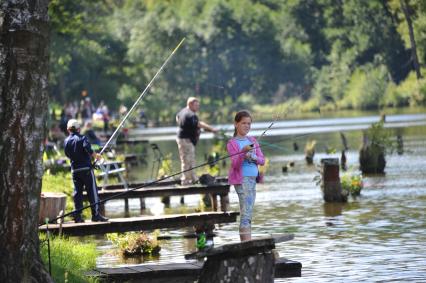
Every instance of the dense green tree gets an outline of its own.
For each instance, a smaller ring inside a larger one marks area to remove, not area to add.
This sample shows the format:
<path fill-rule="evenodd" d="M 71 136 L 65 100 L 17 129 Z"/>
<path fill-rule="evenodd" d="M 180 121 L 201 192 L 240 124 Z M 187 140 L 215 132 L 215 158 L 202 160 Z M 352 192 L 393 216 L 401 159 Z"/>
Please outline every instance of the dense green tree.
<path fill-rule="evenodd" d="M 396 85 L 402 83 L 413 68 L 409 33 L 399 0 L 363 0 L 359 1 L 327 0 L 211 0 L 207 1 L 177 0 L 173 1 L 133 0 L 58 1 L 52 0 L 51 7 L 53 49 L 51 55 L 52 74 L 51 79 L 53 96 L 63 101 L 77 99 L 82 89 L 87 89 L 97 102 L 103 99 L 115 107 L 121 103 L 130 106 L 150 80 L 179 41 L 185 37 L 185 42 L 173 59 L 165 69 L 141 104 L 151 119 L 163 123 L 173 123 L 175 114 L 185 103 L 186 97 L 194 95 L 202 97 L 203 115 L 226 119 L 233 110 L 244 107 L 249 108 L 255 104 L 279 104 L 294 98 L 314 102 L 314 108 L 329 107 L 372 107 L 370 103 L 353 104 L 348 96 L 358 92 L 364 74 L 379 79 L 384 78 L 384 86 L 375 89 L 380 90 L 389 83 Z M 426 4 L 419 0 L 405 0 L 409 9 L 420 66 L 425 63 L 426 45 Z M 377 108 L 384 98 L 374 99 Z M 391 101 L 402 101 L 395 97 Z"/>
<path fill-rule="evenodd" d="M 111 104 L 116 101 L 116 93 L 123 80 L 123 74 L 122 69 L 125 65 L 123 58 L 126 51 L 126 46 L 123 42 L 116 39 L 107 31 L 103 29 L 111 11 L 107 1 L 51 0 L 49 7 L 49 13 L 51 20 L 51 37 L 52 41 L 51 56 L 51 92 L 53 97 L 60 101 L 80 99 L 81 90 L 88 90 L 91 96 L 96 97 L 96 101 L 105 100 Z"/>

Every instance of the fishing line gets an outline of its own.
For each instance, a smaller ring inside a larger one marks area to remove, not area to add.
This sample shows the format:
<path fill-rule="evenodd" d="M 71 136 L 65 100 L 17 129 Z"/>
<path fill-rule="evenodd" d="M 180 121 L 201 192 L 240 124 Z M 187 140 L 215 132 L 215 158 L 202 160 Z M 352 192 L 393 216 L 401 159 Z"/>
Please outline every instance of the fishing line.
<path fill-rule="evenodd" d="M 191 171 L 208 165 L 211 166 L 215 165 L 219 161 L 227 159 L 240 154 L 246 154 L 245 150 L 234 154 L 224 156 L 217 159 L 213 161 L 209 161 L 195 166 L 191 168 L 175 173 L 171 174 L 172 175 L 162 177 L 158 179 L 144 184 L 138 187 L 132 188 L 104 199 L 100 200 L 97 202 L 86 206 L 80 209 L 72 211 L 63 215 L 57 217 L 49 221 L 49 223 L 54 223 L 58 220 L 67 216 L 69 216 L 75 213 L 79 213 L 88 208 L 90 208 L 100 204 L 105 203 L 105 202 L 126 194 L 130 192 L 150 186 L 156 184 L 160 182 L 182 174 L 183 173 Z M 310 134 L 305 134 L 292 137 L 290 138 L 296 138 L 300 136 L 305 136 Z M 259 143 L 259 146 L 253 148 L 260 148 L 261 146 Z M 45 224 L 41 224 L 39 227 L 43 226 Z"/>
<path fill-rule="evenodd" d="M 99 154 L 102 154 L 111 142 L 123 125 L 124 123 L 140 101 L 144 96 L 151 86 L 156 78 L 161 72 L 168 62 L 179 48 L 183 42 L 184 42 L 185 38 L 183 38 L 168 57 L 167 58 L 151 80 L 144 90 L 135 102 L 131 108 L 126 114 L 109 139 L 103 147 Z"/>

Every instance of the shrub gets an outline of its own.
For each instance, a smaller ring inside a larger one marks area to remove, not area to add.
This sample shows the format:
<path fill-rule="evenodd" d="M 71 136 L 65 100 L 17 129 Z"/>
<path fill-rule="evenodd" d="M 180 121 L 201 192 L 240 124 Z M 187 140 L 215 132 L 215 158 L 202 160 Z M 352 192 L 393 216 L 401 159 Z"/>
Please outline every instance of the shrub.
<path fill-rule="evenodd" d="M 352 74 L 350 81 L 345 92 L 344 98 L 340 103 L 343 108 L 368 109 L 372 109 L 377 108 L 382 105 L 388 83 L 387 74 L 387 68 L 383 65 L 375 66 L 367 65 L 356 69 Z"/>
<path fill-rule="evenodd" d="M 362 175 L 353 175 L 346 173 L 341 177 L 341 181 L 342 189 L 347 191 L 353 196 L 361 195 L 360 194 L 363 187 Z"/>
<path fill-rule="evenodd" d="M 426 79 L 417 80 L 415 72 L 414 71 L 409 74 L 405 80 L 398 85 L 393 85 L 386 90 L 386 99 L 385 101 L 386 105 L 399 106 L 404 106 L 411 105 L 409 106 L 426 105 Z"/>
<path fill-rule="evenodd" d="M 107 237 L 113 244 L 119 248 L 120 252 L 123 256 L 130 256 L 151 255 L 155 255 L 159 253 L 161 249 L 157 241 L 156 236 L 151 236 L 143 232 L 129 232 L 124 234 L 114 233 L 108 234 Z"/>

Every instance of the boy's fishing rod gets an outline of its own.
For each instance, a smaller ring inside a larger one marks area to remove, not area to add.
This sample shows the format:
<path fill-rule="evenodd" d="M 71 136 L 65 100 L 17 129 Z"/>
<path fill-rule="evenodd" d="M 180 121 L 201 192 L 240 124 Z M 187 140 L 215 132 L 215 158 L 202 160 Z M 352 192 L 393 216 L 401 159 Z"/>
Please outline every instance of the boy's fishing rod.
<path fill-rule="evenodd" d="M 212 161 L 210 161 L 200 164 L 188 169 L 176 173 L 170 174 L 172 175 L 162 177 L 158 179 L 144 184 L 140 186 L 134 188 L 130 188 L 127 190 L 104 199 L 100 200 L 97 202 L 86 206 L 80 209 L 72 211 L 63 215 L 57 217 L 49 221 L 49 223 L 54 223 L 58 220 L 71 215 L 77 212 L 77 213 L 82 211 L 93 206 L 101 204 L 105 202 L 126 194 L 130 192 L 150 186 L 160 182 L 182 174 L 183 173 L 187 172 L 209 165 L 213 165 L 222 160 L 224 160 L 240 154 L 245 154 L 247 151 L 241 151 L 234 154 L 224 156 Z M 304 134 L 300 136 L 305 136 L 309 134 Z M 290 137 L 293 138 L 297 138 L 298 136 Z M 41 224 L 39 227 L 43 226 L 45 224 Z M 257 148 L 261 147 L 260 143 L 259 145 Z"/>
<path fill-rule="evenodd" d="M 149 89 L 156 78 L 161 72 L 168 62 L 179 48 L 183 42 L 184 42 L 185 38 L 183 38 L 168 57 L 154 76 L 141 94 L 127 113 L 115 130 L 109 139 L 103 147 L 99 154 L 101 154 L 106 150 L 108 146 L 120 130 L 124 123 L 140 101 L 144 96 Z"/>

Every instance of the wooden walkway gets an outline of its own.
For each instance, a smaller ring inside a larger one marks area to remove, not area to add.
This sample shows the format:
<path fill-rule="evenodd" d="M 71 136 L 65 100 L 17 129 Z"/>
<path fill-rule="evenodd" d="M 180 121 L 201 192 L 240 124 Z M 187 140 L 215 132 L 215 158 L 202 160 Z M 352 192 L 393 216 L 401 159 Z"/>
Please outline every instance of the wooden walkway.
<path fill-rule="evenodd" d="M 180 185 L 180 180 L 170 179 L 165 179 L 167 180 L 160 181 L 153 184 L 150 184 L 153 182 L 130 182 L 126 185 L 133 188 L 145 186 L 148 187 L 152 187 Z M 124 184 L 107 184 L 109 185 L 98 186 L 101 188 L 105 190 L 114 189 L 122 189 L 124 188 Z M 228 177 L 216 177 L 216 183 L 223 184 L 227 184 L 228 179 L 226 178 Z"/>
<path fill-rule="evenodd" d="M 133 191 L 131 187 L 129 190 L 121 189 L 116 189 L 100 190 L 98 193 L 101 200 L 112 197 L 116 195 L 122 194 L 113 199 L 134 198 L 161 197 L 168 196 L 175 196 L 195 194 L 229 195 L 228 194 L 230 190 L 230 185 L 226 184 L 212 184 L 214 185 L 206 186 L 202 185 L 186 186 L 176 187 L 178 186 L 152 187 L 146 187 L 139 189 L 134 189 Z M 84 200 L 88 200 L 86 193 L 84 191 Z"/>
<path fill-rule="evenodd" d="M 107 222 L 93 222 L 87 221 L 84 223 L 79 223 L 67 222 L 62 224 L 62 228 L 59 224 L 49 224 L 49 231 L 55 234 L 59 234 L 60 227 L 63 234 L 67 235 L 80 236 L 118 232 L 139 231 L 167 228 L 176 228 L 189 227 L 197 225 L 235 222 L 239 212 L 203 212 L 201 213 L 182 214 L 174 215 L 150 216 L 123 218 L 117 218 L 111 219 Z M 44 232 L 46 231 L 46 225 L 44 225 L 39 227 L 39 231 Z"/>
<path fill-rule="evenodd" d="M 204 261 L 195 261 L 190 263 L 151 264 L 140 265 L 114 268 L 97 268 L 85 273 L 86 276 L 97 278 L 102 282 L 122 282 L 130 280 L 134 280 L 138 282 L 194 282 L 200 274 Z M 277 258 L 275 265 L 275 278 L 301 277 L 302 264 L 299 262 L 290 260 L 283 258 Z"/>

